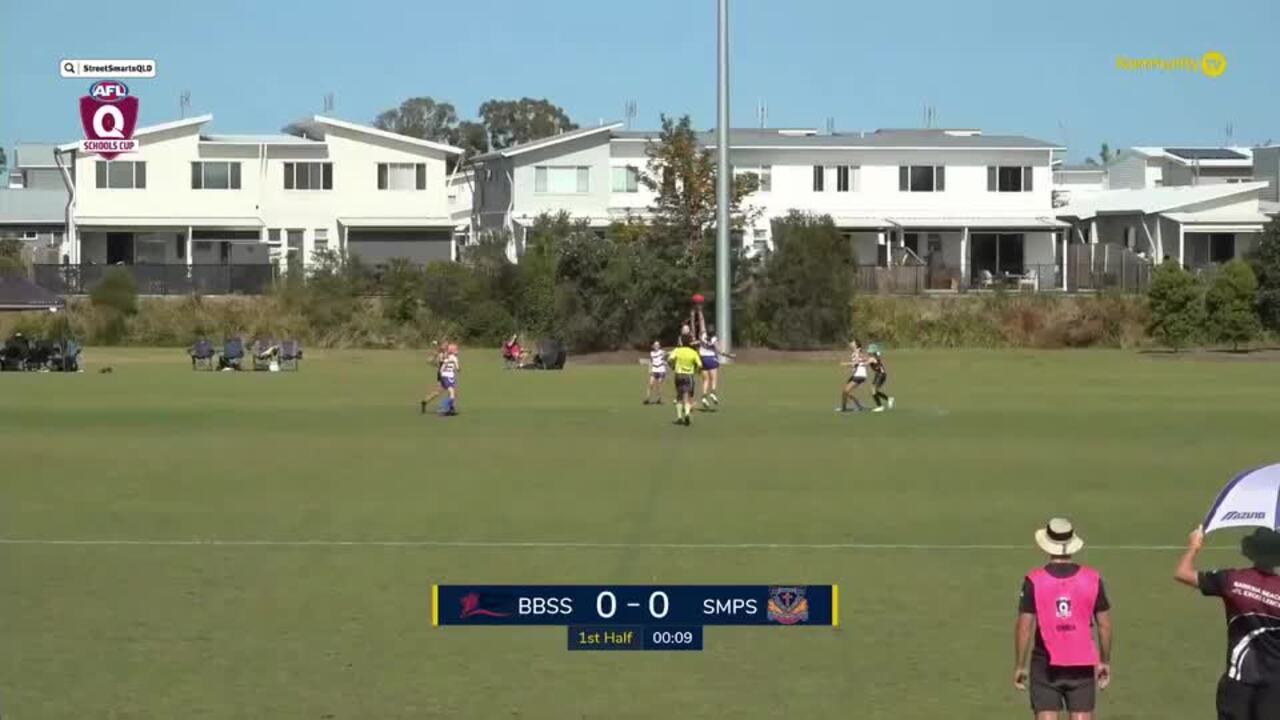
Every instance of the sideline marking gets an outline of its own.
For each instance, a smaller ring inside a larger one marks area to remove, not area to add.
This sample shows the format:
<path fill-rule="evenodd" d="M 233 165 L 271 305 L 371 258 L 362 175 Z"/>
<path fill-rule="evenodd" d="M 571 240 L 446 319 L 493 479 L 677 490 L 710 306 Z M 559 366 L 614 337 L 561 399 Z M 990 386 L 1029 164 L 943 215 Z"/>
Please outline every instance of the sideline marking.
<path fill-rule="evenodd" d="M 1040 551 L 1031 544 L 910 544 L 876 543 L 615 543 L 560 541 L 460 541 L 438 540 L 297 540 L 153 539 L 70 539 L 0 538 L 0 545 L 190 547 L 389 547 L 414 548 L 532 549 L 699 549 L 722 550 L 920 550 L 943 551 L 951 550 Z M 1086 549 L 1109 551 L 1173 551 L 1186 549 L 1184 545 L 1089 545 Z M 1235 546 L 1206 546 L 1204 550 L 1235 550 Z"/>

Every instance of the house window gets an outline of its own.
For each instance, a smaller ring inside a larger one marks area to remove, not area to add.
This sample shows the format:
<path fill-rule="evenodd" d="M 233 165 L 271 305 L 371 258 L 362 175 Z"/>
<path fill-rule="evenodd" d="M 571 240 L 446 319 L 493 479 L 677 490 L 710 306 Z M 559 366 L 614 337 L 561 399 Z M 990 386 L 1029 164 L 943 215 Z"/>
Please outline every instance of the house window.
<path fill-rule="evenodd" d="M 17 170 L 11 170 L 9 174 L 9 182 L 8 187 L 11 189 L 19 189 L 24 188 L 25 184 L 24 176 L 22 172 Z"/>
<path fill-rule="evenodd" d="M 899 190 L 906 192 L 940 192 L 945 190 L 945 166 L 899 166 Z"/>
<path fill-rule="evenodd" d="M 768 249 L 768 232 L 764 229 L 755 229 L 753 232 L 753 248 L 758 253 L 766 252 Z"/>
<path fill-rule="evenodd" d="M 97 161 L 95 164 L 96 188 L 119 189 L 146 189 L 146 163 L 142 161 Z"/>
<path fill-rule="evenodd" d="M 1028 166 L 987 166 L 987 188 L 989 192 L 1030 192 L 1032 188 L 1032 168 Z"/>
<path fill-rule="evenodd" d="M 763 165 L 760 167 L 759 180 L 759 190 L 762 192 L 771 192 L 772 186 L 772 165 Z"/>
<path fill-rule="evenodd" d="M 633 166 L 616 166 L 612 168 L 612 191 L 617 192 L 634 193 L 639 191 L 639 171 L 637 167 Z"/>
<path fill-rule="evenodd" d="M 813 168 L 813 192 L 823 192 L 825 188 L 825 166 L 815 165 Z"/>
<path fill-rule="evenodd" d="M 281 239 L 281 230 L 277 228 L 267 229 L 267 243 L 278 244 Z"/>
<path fill-rule="evenodd" d="M 590 168 L 586 166 L 535 166 L 535 193 L 546 194 L 584 194 L 590 192 Z"/>
<path fill-rule="evenodd" d="M 858 166 L 840 166 L 836 168 L 837 180 L 836 192 L 848 192 L 857 190 L 857 186 Z"/>
<path fill-rule="evenodd" d="M 320 251 L 328 249 L 328 240 L 327 229 L 323 228 L 316 228 L 313 233 L 313 251 Z"/>
<path fill-rule="evenodd" d="M 284 166 L 284 189 L 291 190 L 332 190 L 332 163 L 328 162 L 298 163 L 286 162 Z"/>
<path fill-rule="evenodd" d="M 191 162 L 191 189 L 241 189 L 241 162 Z"/>
<path fill-rule="evenodd" d="M 184 260 L 185 256 L 186 238 L 182 235 L 177 235 L 175 238 L 175 255 L 178 260 Z"/>
<path fill-rule="evenodd" d="M 21 236 L 21 239 L 25 241 L 33 241 L 38 239 L 38 233 L 34 231 L 24 231 Z"/>
<path fill-rule="evenodd" d="M 426 190 L 426 163 L 377 163 L 377 189 L 382 190 Z"/>

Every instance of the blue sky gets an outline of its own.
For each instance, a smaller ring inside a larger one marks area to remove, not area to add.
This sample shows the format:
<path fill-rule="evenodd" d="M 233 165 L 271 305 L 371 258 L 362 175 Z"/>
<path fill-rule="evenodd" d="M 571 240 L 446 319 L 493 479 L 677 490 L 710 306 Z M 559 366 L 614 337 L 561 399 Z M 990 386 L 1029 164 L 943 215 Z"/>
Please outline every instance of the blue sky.
<path fill-rule="evenodd" d="M 620 117 L 628 98 L 638 103 L 637 127 L 654 127 L 661 113 L 692 115 L 696 125 L 710 127 L 714 119 L 715 0 L 651 0 L 641 3 L 600 0 L 382 0 L 378 2 L 263 0 L 132 0 L 126 3 L 8 0 L 0 4 L 0 143 L 10 149 L 16 141 L 73 140 L 81 135 L 75 101 L 88 84 L 56 75 L 59 58 L 155 58 L 160 76 L 129 83 L 141 103 L 141 125 L 176 119 L 181 90 L 191 91 L 193 112 L 214 114 L 220 132 L 273 132 L 289 120 L 320 111 L 325 93 L 334 92 L 338 117 L 363 122 L 408 96 L 428 95 L 454 103 L 466 118 L 488 97 L 546 97 L 561 105 L 582 125 Z M 842 129 L 921 126 L 923 105 L 937 107 L 937 125 L 1028 135 L 1067 144 L 1075 161 L 1097 153 L 1099 145 L 1222 143 L 1231 122 L 1236 143 L 1280 142 L 1280 68 L 1275 51 L 1280 5 L 1276 0 L 1031 2 L 1011 0 L 861 2 L 856 0 L 732 0 L 733 125 L 754 126 L 758 99 L 768 101 L 770 126 L 824 127 L 828 116 Z M 1127 72 L 1116 69 L 1116 57 L 1198 57 L 1209 49 L 1223 52 L 1230 66 L 1219 79 L 1185 72 Z"/>

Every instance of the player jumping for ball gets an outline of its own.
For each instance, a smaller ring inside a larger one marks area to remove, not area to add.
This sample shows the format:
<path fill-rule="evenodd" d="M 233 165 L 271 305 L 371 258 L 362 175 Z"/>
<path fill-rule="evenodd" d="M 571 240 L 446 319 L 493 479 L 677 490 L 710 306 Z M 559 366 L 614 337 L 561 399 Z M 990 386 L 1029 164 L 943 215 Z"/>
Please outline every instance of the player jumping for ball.
<path fill-rule="evenodd" d="M 860 412 L 866 409 L 856 396 L 856 389 L 866 381 L 868 374 L 868 365 L 869 357 L 864 352 L 856 338 L 849 343 L 850 359 L 841 366 L 851 367 L 851 375 L 846 381 L 842 389 L 841 404 L 837 412 L 849 412 L 848 404 L 851 400 L 855 406 L 854 411 Z"/>
<path fill-rule="evenodd" d="M 659 340 L 654 340 L 651 346 L 648 365 L 649 369 L 646 393 L 643 405 L 649 405 L 653 404 L 658 405 L 662 404 L 661 384 L 665 380 L 667 369 L 667 353 L 663 349 Z"/>
<path fill-rule="evenodd" d="M 687 426 L 691 425 L 695 376 L 702 367 L 701 355 L 694 348 L 695 342 L 693 337 L 686 335 L 679 346 L 672 350 L 668 357 L 668 363 L 673 367 L 676 392 L 676 424 Z"/>
<path fill-rule="evenodd" d="M 698 339 L 697 346 L 702 364 L 701 381 L 701 396 L 700 403 L 703 410 L 710 410 L 713 402 L 717 407 L 720 403 L 717 393 L 721 351 L 714 327 L 708 327 L 700 304 L 695 311 L 695 327 Z"/>

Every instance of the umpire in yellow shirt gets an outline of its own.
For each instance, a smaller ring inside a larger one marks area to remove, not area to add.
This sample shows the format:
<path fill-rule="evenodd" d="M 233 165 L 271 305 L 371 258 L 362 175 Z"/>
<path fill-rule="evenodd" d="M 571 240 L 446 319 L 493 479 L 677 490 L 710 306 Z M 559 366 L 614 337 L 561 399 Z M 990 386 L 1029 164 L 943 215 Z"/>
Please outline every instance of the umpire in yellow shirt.
<path fill-rule="evenodd" d="M 667 363 L 673 367 L 676 396 L 675 404 L 677 417 L 675 424 L 687 426 L 691 424 L 695 378 L 702 368 L 702 360 L 697 350 L 693 347 L 694 343 L 692 335 L 682 335 L 680 345 L 670 352 Z"/>

